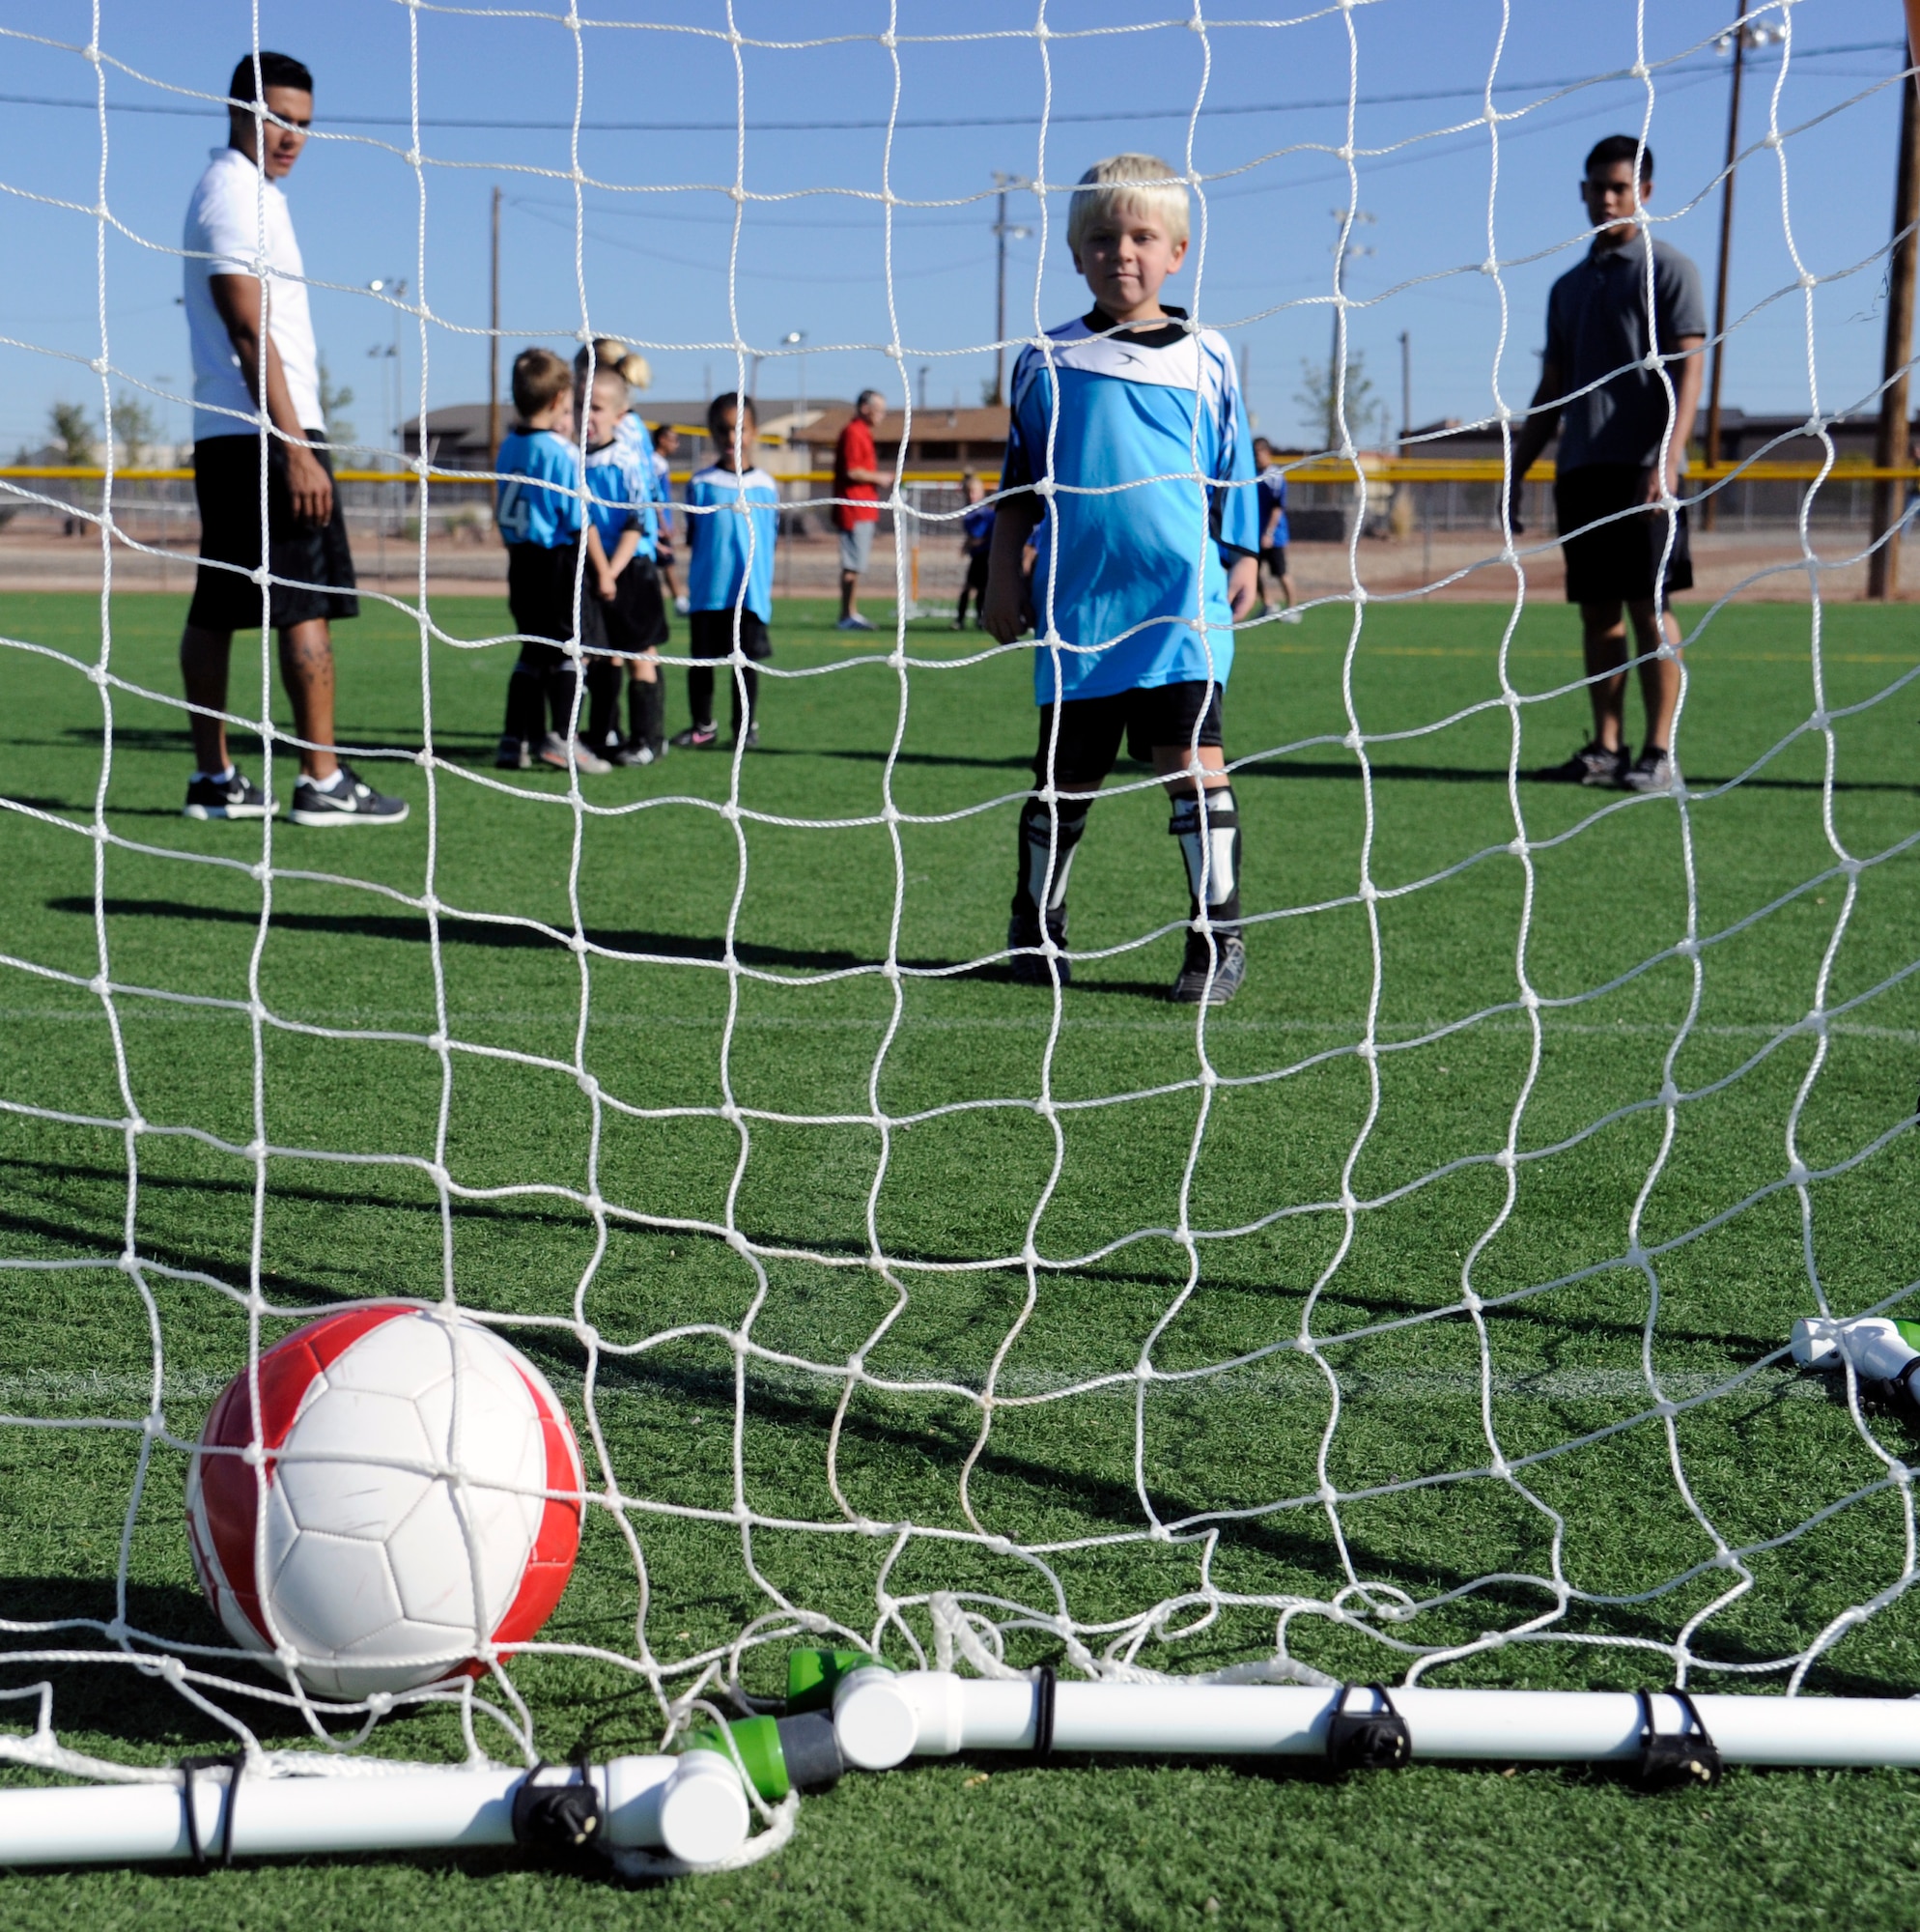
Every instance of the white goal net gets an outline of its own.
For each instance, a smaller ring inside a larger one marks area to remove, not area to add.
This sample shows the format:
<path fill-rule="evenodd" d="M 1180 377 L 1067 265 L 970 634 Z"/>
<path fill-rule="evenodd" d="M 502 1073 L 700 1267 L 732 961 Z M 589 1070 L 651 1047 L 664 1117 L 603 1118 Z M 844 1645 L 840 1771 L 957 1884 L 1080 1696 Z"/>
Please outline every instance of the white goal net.
<path fill-rule="evenodd" d="M 496 773 L 477 752 L 514 646 L 430 592 L 447 543 L 436 496 L 461 487 L 418 462 L 406 522 L 381 539 L 411 558 L 362 606 L 410 638 L 412 696 L 393 718 L 343 657 L 341 750 L 412 802 L 411 843 L 320 850 L 283 819 L 215 840 L 124 807 L 129 758 L 188 723 L 163 651 L 140 656 L 121 590 L 165 553 L 113 412 L 130 397 L 177 403 L 108 327 L 121 248 L 179 252 L 125 219 L 116 167 L 123 106 L 195 107 L 232 51 L 184 46 L 167 70 L 8 28 L 5 43 L 98 101 L 59 124 L 98 185 L 81 195 L 11 181 L 0 221 L 23 210 L 98 232 L 98 340 L 10 326 L 15 366 L 63 358 L 99 399 L 103 477 L 0 479 L 0 502 L 33 520 L 79 519 L 101 588 L 84 639 L 53 623 L 49 599 L 5 603 L 9 678 L 91 707 L 58 796 L 6 785 L 7 838 L 28 851 L 0 974 L 18 1048 L 0 1093 L 11 1191 L 0 1261 L 0 1754 L 140 1776 L 184 1746 L 561 1757 L 683 1726 L 696 1702 L 775 1695 L 793 1646 L 837 1644 L 991 1674 L 1910 1690 L 1901 1672 L 1917 1571 L 1905 1426 L 1870 1404 L 1860 1378 L 1804 1377 L 1787 1352 L 1797 1317 L 1901 1316 L 1917 1284 L 1911 730 L 1903 768 L 1884 734 L 1913 702 L 1914 656 L 1890 629 L 1864 630 L 1848 601 L 1885 536 L 1836 511 L 1851 432 L 1877 410 L 1885 213 L 1853 234 L 1794 192 L 1804 146 L 1856 141 L 1878 185 L 1906 61 L 1821 0 L 1759 7 L 1738 146 L 1740 213 L 1767 265 L 1737 285 L 1728 340 L 1765 342 L 1785 402 L 1741 471 L 1685 484 L 1705 577 L 1684 611 L 1681 781 L 1668 795 L 1546 789 L 1529 780 L 1584 727 L 1587 683 L 1559 605 L 1558 546 L 1536 486 L 1522 530 L 1458 451 L 1511 469 L 1546 288 L 1593 234 L 1568 191 L 1555 232 L 1509 239 L 1516 170 L 1564 175 L 1616 128 L 1661 149 L 1652 233 L 1705 257 L 1725 181 L 1717 47 L 1741 22 L 1691 8 L 1682 41 L 1659 9 L 1606 13 L 1605 70 L 1544 83 L 1539 7 L 1466 10 L 1476 93 L 1377 105 L 1380 35 L 1410 10 L 1381 0 L 1258 19 L 1066 8 L 691 10 L 677 22 L 514 12 L 566 54 L 561 156 L 488 174 L 561 202 L 572 285 L 501 357 L 607 332 L 719 391 L 858 351 L 892 373 L 903 452 L 939 412 L 916 368 L 980 370 L 1076 313 L 1062 242 L 1072 185 L 1100 153 L 1157 148 L 1190 187 L 1199 327 L 1298 346 L 1331 375 L 1332 440 L 1278 457 L 1300 517 L 1334 517 L 1299 604 L 1241 627 L 1227 754 L 1243 799 L 1250 974 L 1232 1007 L 1147 1000 L 1184 936 L 1162 792 L 1124 765 L 1101 795 L 1076 872 L 1074 982 L 1011 984 L 1002 940 L 1044 635 L 1004 646 L 909 622 L 916 535 L 923 554 L 958 554 L 959 500 L 898 473 L 884 489 L 896 614 L 873 638 L 788 646 L 762 668 L 769 753 L 676 754 L 641 784 Z M 208 1408 L 265 1347 L 358 1293 L 449 1306 L 538 1359 L 571 1413 L 586 1469 L 579 1566 L 540 1640 L 481 1677 L 373 1699 L 318 1700 L 226 1642 L 193 1592 L 182 1496 Z M 406 129 L 329 124 L 345 76 L 321 74 L 310 172 L 337 149 L 381 155 L 409 185 L 409 289 L 374 303 L 403 323 L 408 415 L 487 340 L 465 239 L 443 233 L 432 65 L 490 45 L 503 11 L 409 1 Z M 948 62 L 991 55 L 1017 83 L 1002 151 L 1030 227 L 1014 249 L 1005 341 L 915 334 L 894 269 L 895 231 L 1005 204 L 904 149 Z M 870 214 L 882 248 L 847 344 L 796 348 L 746 322 L 756 227 L 827 210 Z M 592 150 L 592 76 L 693 40 L 734 131 L 730 175 L 684 180 L 660 136 Z M 663 266 L 645 302 L 607 313 L 590 261 L 635 207 L 727 216 L 722 332 L 682 327 Z M 1357 404 L 1353 344 L 1380 346 L 1426 300 L 1471 301 L 1466 419 L 1398 433 Z M 815 187 L 790 174 L 765 119 L 796 119 L 794 77 L 858 62 L 879 124 L 862 157 Z M 1379 172 L 1433 155 L 1472 187 L 1478 242 L 1437 268 L 1400 225 L 1358 224 Z M 292 788 L 270 649 L 242 637 L 231 723 L 263 784 Z M 1177 78 L 1186 115 L 1141 131 L 1085 113 L 1102 61 Z M 1327 102 L 1240 115 L 1243 74 L 1334 76 Z M 1234 197 L 1291 182 L 1255 238 Z M 802 482 L 783 508 L 819 523 L 833 488 Z M 678 626 L 664 655 L 673 703 L 689 660 Z M 1785 491 L 1765 546 L 1751 493 Z"/>

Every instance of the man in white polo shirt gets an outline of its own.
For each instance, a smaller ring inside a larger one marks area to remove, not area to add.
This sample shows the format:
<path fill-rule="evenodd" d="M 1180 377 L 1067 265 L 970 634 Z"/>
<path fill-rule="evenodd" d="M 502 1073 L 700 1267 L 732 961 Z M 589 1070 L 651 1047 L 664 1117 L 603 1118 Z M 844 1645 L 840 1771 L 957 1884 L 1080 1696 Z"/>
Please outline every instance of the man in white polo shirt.
<path fill-rule="evenodd" d="M 303 266 L 280 182 L 304 148 L 312 113 L 312 77 L 304 64 L 265 50 L 239 62 L 230 86 L 229 145 L 215 152 L 194 193 L 185 221 L 184 275 L 194 381 L 195 488 L 202 528 L 199 571 L 180 651 L 197 761 L 184 811 L 193 819 L 258 819 L 278 809 L 229 760 L 224 721 L 232 634 L 268 623 L 278 634 L 280 668 L 301 743 L 292 819 L 308 826 L 398 824 L 409 814 L 405 802 L 379 794 L 335 755 L 330 620 L 358 615 L 353 566 L 324 432 L 315 347 Z M 267 527 L 261 530 L 262 410 L 266 413 Z M 271 580 L 264 588 L 252 575 L 265 562 Z"/>

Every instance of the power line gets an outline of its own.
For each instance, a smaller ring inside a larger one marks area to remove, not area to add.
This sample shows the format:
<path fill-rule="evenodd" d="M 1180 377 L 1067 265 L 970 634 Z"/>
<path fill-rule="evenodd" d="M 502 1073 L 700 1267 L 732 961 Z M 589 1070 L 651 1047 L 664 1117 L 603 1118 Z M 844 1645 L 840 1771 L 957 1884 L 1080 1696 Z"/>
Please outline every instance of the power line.
<path fill-rule="evenodd" d="M 653 133 L 737 133 L 744 125 L 734 120 L 692 121 L 507 120 L 499 118 L 421 116 L 421 128 L 496 131 L 571 132 Z M 750 120 L 744 124 L 747 132 L 811 132 L 962 129 L 1033 126 L 1036 113 L 988 116 L 871 118 L 826 121 Z M 1349 96 L 1239 104 L 1201 104 L 1200 118 L 1222 118 L 1346 108 Z M 1190 118 L 1191 106 L 1055 111 L 1046 118 L 1055 125 Z M 1640 83 L 1627 70 L 1615 72 L 1494 82 L 1493 94 L 1550 92 L 1578 86 L 1621 82 Z M 1355 104 L 1368 107 L 1481 98 L 1485 86 L 1477 83 L 1454 87 L 1352 96 Z M 140 102 L 108 100 L 107 112 L 202 118 L 217 110 L 213 102 Z M 1796 50 L 1793 62 L 1872 52 L 1906 51 L 1905 41 L 1876 41 Z M 4 93 L 0 103 L 99 112 L 97 100 Z M 409 116 L 348 115 L 325 116 L 323 126 L 411 128 Z M 1658 70 L 1658 80 L 1694 71 L 1722 71 L 1717 61 L 1704 57 Z"/>

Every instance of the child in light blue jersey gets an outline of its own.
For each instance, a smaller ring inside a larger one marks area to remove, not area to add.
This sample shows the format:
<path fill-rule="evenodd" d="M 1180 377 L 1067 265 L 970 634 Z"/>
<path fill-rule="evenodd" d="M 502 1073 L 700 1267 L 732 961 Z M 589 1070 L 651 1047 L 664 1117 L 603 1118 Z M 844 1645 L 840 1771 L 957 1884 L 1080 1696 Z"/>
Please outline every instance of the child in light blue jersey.
<path fill-rule="evenodd" d="M 601 611 L 610 655 L 588 678 L 593 710 L 587 739 L 595 752 L 623 766 L 649 765 L 664 754 L 664 710 L 658 650 L 668 635 L 654 558 L 657 526 L 650 441 L 645 429 L 631 413 L 626 351 L 616 342 L 598 342 L 576 355 L 577 381 L 594 369 L 583 392 L 587 424 L 587 509 L 613 580 L 613 594 Z M 619 698 L 623 668 L 631 674 L 628 695 L 632 730 L 624 737 L 619 727 Z"/>
<path fill-rule="evenodd" d="M 1089 169 L 1075 191 L 1067 242 L 1095 299 L 1093 309 L 1023 351 L 1014 367 L 1008 441 L 983 615 L 984 628 L 1005 644 L 1023 635 L 1021 552 L 1047 510 L 1032 575 L 1040 787 L 1021 811 L 1018 878 L 1008 940 L 1015 979 L 1032 984 L 1065 983 L 1067 875 L 1094 796 L 1125 743 L 1166 781 L 1191 895 L 1191 925 L 1173 1000 L 1221 1005 L 1243 983 L 1239 819 L 1223 754 L 1222 696 L 1232 666 L 1234 620 L 1248 616 L 1256 598 L 1258 526 L 1252 452 L 1228 345 L 1157 298 L 1188 250 L 1188 193 L 1167 163 L 1151 156 L 1118 155 Z"/>
<path fill-rule="evenodd" d="M 550 350 L 534 348 L 516 357 L 512 380 L 518 420 L 497 452 L 496 522 L 508 551 L 509 603 L 522 649 L 510 680 L 504 729 L 494 762 L 502 769 L 528 769 L 535 759 L 557 768 L 601 775 L 611 767 L 578 736 L 579 661 L 565 648 L 577 639 L 588 664 L 607 656 L 600 603 L 613 592 L 596 531 L 583 522 L 580 455 L 572 440 L 575 420 L 571 374 L 565 361 Z M 587 553 L 580 580 L 582 533 Z"/>
<path fill-rule="evenodd" d="M 709 433 L 720 454 L 714 464 L 694 473 L 686 490 L 686 517 L 689 548 L 690 654 L 700 661 L 689 667 L 690 728 L 674 737 L 674 745 L 709 750 L 719 743 L 713 716 L 714 662 L 732 658 L 734 739 L 738 749 L 750 750 L 758 743 L 758 664 L 773 655 L 770 634 L 778 496 L 773 477 L 753 465 L 757 419 L 751 400 L 729 392 L 714 399 L 708 413 Z"/>

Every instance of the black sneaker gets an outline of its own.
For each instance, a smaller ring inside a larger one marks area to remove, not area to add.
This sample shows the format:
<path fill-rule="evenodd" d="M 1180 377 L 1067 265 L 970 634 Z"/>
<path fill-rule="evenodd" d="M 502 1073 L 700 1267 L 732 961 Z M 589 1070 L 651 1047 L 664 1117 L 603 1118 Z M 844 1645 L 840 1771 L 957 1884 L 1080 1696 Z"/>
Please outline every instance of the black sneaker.
<path fill-rule="evenodd" d="M 219 820 L 260 819 L 273 814 L 278 809 L 235 766 L 230 766 L 226 779 L 198 776 L 191 780 L 183 810 L 185 817 L 201 821 Z"/>
<path fill-rule="evenodd" d="M 717 749 L 719 742 L 717 725 L 710 724 L 693 725 L 673 736 L 669 742 L 673 747 L 687 749 Z"/>
<path fill-rule="evenodd" d="M 1183 966 L 1168 995 L 1174 1003 L 1220 1006 L 1233 999 L 1245 980 L 1246 963 L 1244 942 L 1237 930 L 1208 934 L 1193 931 L 1189 933 Z"/>
<path fill-rule="evenodd" d="M 758 750 L 759 736 L 757 723 L 749 722 L 744 738 L 737 734 L 734 741 L 734 748 L 748 751 Z"/>
<path fill-rule="evenodd" d="M 1018 984 L 1050 987 L 1058 981 L 1062 987 L 1071 981 L 1071 966 L 1064 951 L 1067 941 L 1067 915 L 1063 906 L 1047 921 L 1048 932 L 1059 952 L 1051 961 L 1040 950 L 1043 944 L 1040 922 L 1036 913 L 1015 909 L 1010 920 L 1007 940 L 1012 980 Z"/>
<path fill-rule="evenodd" d="M 409 806 L 398 798 L 379 794 L 359 778 L 344 759 L 339 763 L 340 782 L 330 791 L 323 791 L 303 776 L 296 787 L 291 816 L 293 823 L 307 827 L 362 826 L 394 826 L 407 820 Z"/>
<path fill-rule="evenodd" d="M 503 736 L 498 743 L 494 762 L 495 768 L 506 770 L 527 770 L 531 768 L 531 751 L 525 740 L 511 736 Z"/>
<path fill-rule="evenodd" d="M 1597 787 L 1614 787 L 1625 782 L 1630 762 L 1624 748 L 1610 751 L 1595 740 L 1561 765 L 1541 769 L 1532 776 L 1543 781 L 1569 782 Z"/>

